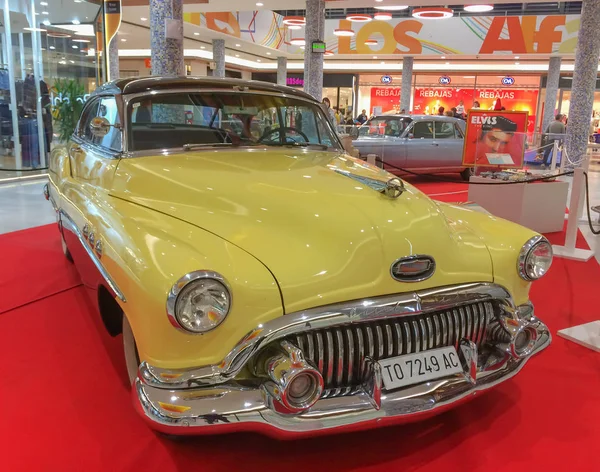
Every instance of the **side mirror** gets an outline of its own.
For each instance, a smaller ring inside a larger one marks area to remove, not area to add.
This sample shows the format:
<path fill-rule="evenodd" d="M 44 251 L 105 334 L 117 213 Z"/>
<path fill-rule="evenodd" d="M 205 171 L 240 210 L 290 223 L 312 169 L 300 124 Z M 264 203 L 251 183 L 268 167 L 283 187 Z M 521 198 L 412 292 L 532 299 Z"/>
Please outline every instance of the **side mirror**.
<path fill-rule="evenodd" d="M 90 127 L 91 133 L 96 137 L 103 137 L 107 135 L 110 130 L 111 126 L 107 119 L 103 117 L 96 117 L 91 120 Z"/>

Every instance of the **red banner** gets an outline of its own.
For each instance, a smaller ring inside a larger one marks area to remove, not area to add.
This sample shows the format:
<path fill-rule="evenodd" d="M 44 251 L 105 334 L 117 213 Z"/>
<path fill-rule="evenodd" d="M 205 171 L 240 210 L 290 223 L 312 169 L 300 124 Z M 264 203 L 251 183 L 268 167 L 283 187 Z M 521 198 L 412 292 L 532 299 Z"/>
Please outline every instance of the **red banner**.
<path fill-rule="evenodd" d="M 390 113 L 400 113 L 401 88 L 397 87 L 371 87 L 371 111 L 373 114 Z"/>
<path fill-rule="evenodd" d="M 448 111 L 453 107 L 459 107 L 462 99 L 465 111 L 471 107 L 473 102 L 474 90 L 470 88 L 453 88 L 449 87 L 437 88 L 420 88 L 416 87 L 413 105 L 413 114 L 438 114 L 440 107 L 444 107 L 444 111 Z"/>
<path fill-rule="evenodd" d="M 529 116 L 529 120 L 527 128 L 527 133 L 533 133 L 535 129 L 535 116 L 539 93 L 537 89 L 476 89 L 474 100 L 479 102 L 481 110 L 493 110 L 497 100 L 500 100 L 500 105 L 507 111 L 518 111 L 527 112 Z"/>
<path fill-rule="evenodd" d="M 527 112 L 489 111 L 478 110 L 469 110 L 467 121 L 465 143 L 463 153 L 463 166 L 473 166 L 507 168 L 518 168 L 523 167 L 528 117 Z"/>

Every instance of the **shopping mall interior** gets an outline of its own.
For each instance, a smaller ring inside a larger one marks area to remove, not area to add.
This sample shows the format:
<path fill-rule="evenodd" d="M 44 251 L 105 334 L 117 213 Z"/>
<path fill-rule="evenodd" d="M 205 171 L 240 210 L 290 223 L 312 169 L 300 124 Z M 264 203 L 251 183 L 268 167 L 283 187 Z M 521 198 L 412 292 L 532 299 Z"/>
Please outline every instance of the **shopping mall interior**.
<path fill-rule="evenodd" d="M 600 63 L 600 0 L 515 3 L 503 0 L 445 5 L 429 0 L 0 0 L 0 296 L 1 367 L 0 398 L 7 407 L 0 426 L 1 471 L 265 470 L 273 468 L 343 471 L 448 470 L 465 471 L 598 470 L 600 434 Z"/>

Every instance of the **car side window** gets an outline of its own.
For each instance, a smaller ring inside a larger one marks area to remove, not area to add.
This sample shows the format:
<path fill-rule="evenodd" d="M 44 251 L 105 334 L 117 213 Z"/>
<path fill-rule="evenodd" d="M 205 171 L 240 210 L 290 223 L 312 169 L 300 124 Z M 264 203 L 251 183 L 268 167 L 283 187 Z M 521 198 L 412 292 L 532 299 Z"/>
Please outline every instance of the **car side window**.
<path fill-rule="evenodd" d="M 414 123 L 412 130 L 413 137 L 416 139 L 433 139 L 434 136 L 433 131 L 433 122 L 429 121 L 418 121 Z"/>
<path fill-rule="evenodd" d="M 455 139 L 455 126 L 453 122 L 447 121 L 435 121 L 435 139 Z"/>
<path fill-rule="evenodd" d="M 90 127 L 91 120 L 97 116 L 98 107 L 100 101 L 97 99 L 93 99 L 88 102 L 81 115 L 79 122 L 77 131 L 77 135 L 87 141 L 91 142 L 93 138 Z"/>
<path fill-rule="evenodd" d="M 455 124 L 455 128 L 456 136 L 458 139 L 464 139 L 464 133 L 460 126 L 457 124 Z"/>
<path fill-rule="evenodd" d="M 121 151 L 121 146 L 122 134 L 120 124 L 121 124 L 115 97 L 106 97 L 101 99 L 95 116 L 105 118 L 111 126 L 105 136 L 93 136 L 91 142 L 96 145 L 115 151 Z"/>

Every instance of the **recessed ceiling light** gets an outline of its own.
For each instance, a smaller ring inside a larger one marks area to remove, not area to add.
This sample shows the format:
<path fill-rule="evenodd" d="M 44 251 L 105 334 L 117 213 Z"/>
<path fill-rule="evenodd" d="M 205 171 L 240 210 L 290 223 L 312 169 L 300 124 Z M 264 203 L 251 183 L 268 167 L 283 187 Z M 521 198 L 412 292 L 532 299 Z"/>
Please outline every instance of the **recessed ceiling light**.
<path fill-rule="evenodd" d="M 290 30 L 297 30 L 302 29 L 302 26 L 300 25 L 287 25 L 287 28 Z"/>
<path fill-rule="evenodd" d="M 43 14 L 41 15 L 49 15 L 49 12 L 45 11 L 40 12 Z"/>
<path fill-rule="evenodd" d="M 77 25 L 81 24 L 79 23 L 81 22 L 77 19 L 73 19 L 75 20 L 72 20 L 72 24 Z"/>
<path fill-rule="evenodd" d="M 241 47 L 241 44 L 238 43 L 234 46 L 238 47 Z"/>
<path fill-rule="evenodd" d="M 48 3 L 44 1 L 43 1 L 39 3 L 41 4 L 39 5 L 44 6 L 48 6 Z"/>
<path fill-rule="evenodd" d="M 41 14 L 37 12 L 36 11 L 35 15 L 38 16 Z"/>
<path fill-rule="evenodd" d="M 256 6 L 260 7 L 264 6 L 264 4 L 260 2 L 258 2 L 257 1 Z"/>
<path fill-rule="evenodd" d="M 302 26 L 306 24 L 306 20 L 304 17 L 300 16 L 285 16 L 282 21 L 282 23 L 288 26 L 293 25 L 298 26 Z"/>
<path fill-rule="evenodd" d="M 261 62 L 261 59 L 257 59 L 257 62 Z"/>
<path fill-rule="evenodd" d="M 386 12 L 380 11 L 382 12 L 376 12 L 373 17 L 376 20 L 383 21 L 387 21 L 392 19 L 392 15 L 390 12 Z"/>
<path fill-rule="evenodd" d="M 72 60 L 68 61 L 73 64 L 76 62 Z"/>
<path fill-rule="evenodd" d="M 72 48 L 75 49 L 79 49 L 78 46 L 74 45 L 72 45 Z"/>
<path fill-rule="evenodd" d="M 50 51 L 51 50 L 55 50 L 55 46 L 49 46 Z"/>
<path fill-rule="evenodd" d="M 271 53 L 270 52 L 266 52 L 266 55 L 271 55 Z"/>
<path fill-rule="evenodd" d="M 122 37 L 121 42 L 125 42 L 128 40 L 124 38 L 123 39 Z"/>
<path fill-rule="evenodd" d="M 142 17 L 139 19 L 143 22 L 147 21 L 147 18 L 143 17 Z"/>
<path fill-rule="evenodd" d="M 473 5 L 466 5 L 464 6 L 464 10 L 468 12 L 475 13 L 487 12 L 493 10 L 494 6 L 491 4 L 477 4 Z"/>
<path fill-rule="evenodd" d="M 194 32 L 194 35 L 198 36 L 201 34 L 198 32 Z"/>
<path fill-rule="evenodd" d="M 29 27 L 25 27 L 22 29 L 26 31 L 37 32 L 44 32 L 48 31 L 46 29 L 36 28 Z"/>
<path fill-rule="evenodd" d="M 47 26 L 51 25 L 51 22 L 48 20 L 44 20 L 42 23 Z"/>
<path fill-rule="evenodd" d="M 378 45 L 378 41 L 375 39 L 366 39 L 364 43 L 365 45 L 374 46 Z"/>
<path fill-rule="evenodd" d="M 378 56 L 373 56 L 373 59 L 378 59 Z"/>
<path fill-rule="evenodd" d="M 375 0 L 375 1 L 380 3 L 381 2 L 384 0 Z"/>
<path fill-rule="evenodd" d="M 446 57 L 445 56 L 441 56 L 441 59 L 445 59 Z"/>
<path fill-rule="evenodd" d="M 83 39 L 72 39 L 73 42 L 85 43 L 89 43 L 90 41 L 91 40 Z"/>
<path fill-rule="evenodd" d="M 60 62 L 59 60 L 59 64 L 64 65 L 66 64 L 66 61 L 65 60 L 61 60 Z"/>
<path fill-rule="evenodd" d="M 380 64 L 385 64 L 385 61 L 381 61 Z"/>
<path fill-rule="evenodd" d="M 450 65 L 450 62 L 447 62 L 444 64 L 449 65 Z"/>
<path fill-rule="evenodd" d="M 240 56 L 241 55 L 237 54 L 234 56 L 239 58 Z"/>
<path fill-rule="evenodd" d="M 520 56 L 515 56 L 516 61 L 517 60 L 520 59 Z"/>
<path fill-rule="evenodd" d="M 206 49 L 205 46 L 201 46 L 201 49 Z"/>
<path fill-rule="evenodd" d="M 298 46 L 305 46 L 306 43 L 305 38 L 294 38 L 290 40 L 290 44 Z"/>
<path fill-rule="evenodd" d="M 410 7 L 407 5 L 397 5 L 395 6 L 376 6 L 373 8 L 377 9 L 382 10 L 399 11 L 408 9 Z"/>
<path fill-rule="evenodd" d="M 353 30 L 349 29 L 339 28 L 341 29 L 335 29 L 334 31 L 334 35 L 339 36 L 354 36 L 355 32 Z"/>
<path fill-rule="evenodd" d="M 430 20 L 440 19 L 451 18 L 454 13 L 452 9 L 443 7 L 422 7 L 413 9 L 412 13 L 412 17 L 420 19 L 432 19 Z"/>
<path fill-rule="evenodd" d="M 350 14 L 346 16 L 346 20 L 353 22 L 368 22 L 372 20 L 372 16 L 367 14 Z"/>

